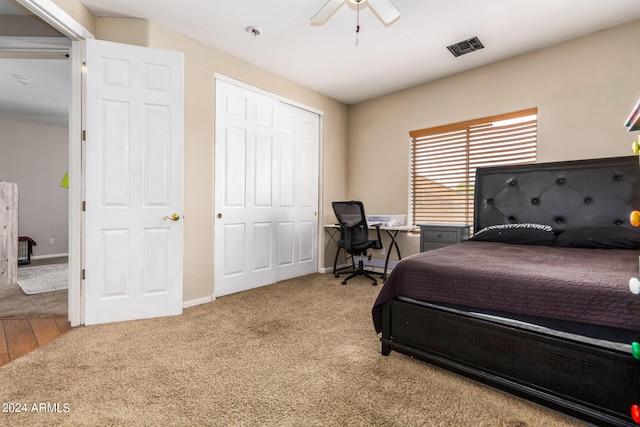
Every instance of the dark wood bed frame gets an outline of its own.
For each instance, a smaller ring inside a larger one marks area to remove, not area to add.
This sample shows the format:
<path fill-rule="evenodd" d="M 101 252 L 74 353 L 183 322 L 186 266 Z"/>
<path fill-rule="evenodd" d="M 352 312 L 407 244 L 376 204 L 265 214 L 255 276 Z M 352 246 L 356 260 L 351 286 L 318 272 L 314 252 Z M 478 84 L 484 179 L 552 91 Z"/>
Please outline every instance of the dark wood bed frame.
<path fill-rule="evenodd" d="M 640 405 L 640 362 L 632 354 L 508 326 L 440 309 L 407 299 L 399 298 L 385 304 L 383 308 L 382 355 L 387 355 L 393 350 L 416 357 L 472 379 L 595 425 L 627 426 L 636 424 L 631 415 L 631 405 Z M 474 229 L 478 230 L 490 225 L 527 222 L 551 225 L 558 232 L 576 226 L 617 224 L 627 227 L 629 212 L 640 207 L 640 169 L 637 156 L 477 169 L 476 184 Z"/>

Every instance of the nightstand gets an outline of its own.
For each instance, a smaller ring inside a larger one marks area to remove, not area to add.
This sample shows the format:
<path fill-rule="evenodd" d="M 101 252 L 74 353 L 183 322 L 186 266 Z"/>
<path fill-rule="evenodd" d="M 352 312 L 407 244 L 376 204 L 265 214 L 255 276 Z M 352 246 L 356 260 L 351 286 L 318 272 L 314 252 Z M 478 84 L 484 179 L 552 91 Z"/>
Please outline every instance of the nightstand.
<path fill-rule="evenodd" d="M 420 251 L 423 252 L 448 246 L 459 243 L 469 238 L 471 226 L 469 225 L 454 225 L 432 224 L 420 224 Z"/>

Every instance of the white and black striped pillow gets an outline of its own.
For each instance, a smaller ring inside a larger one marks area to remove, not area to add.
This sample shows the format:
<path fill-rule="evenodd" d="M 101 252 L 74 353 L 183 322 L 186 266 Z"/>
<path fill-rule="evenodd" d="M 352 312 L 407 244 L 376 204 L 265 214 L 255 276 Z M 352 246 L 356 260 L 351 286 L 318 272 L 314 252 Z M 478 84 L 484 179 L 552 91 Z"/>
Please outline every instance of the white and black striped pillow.
<path fill-rule="evenodd" d="M 548 245 L 552 245 L 555 238 L 552 226 L 532 223 L 516 223 L 514 224 L 504 224 L 488 226 L 478 231 L 470 240 L 510 243 L 517 244 Z"/>

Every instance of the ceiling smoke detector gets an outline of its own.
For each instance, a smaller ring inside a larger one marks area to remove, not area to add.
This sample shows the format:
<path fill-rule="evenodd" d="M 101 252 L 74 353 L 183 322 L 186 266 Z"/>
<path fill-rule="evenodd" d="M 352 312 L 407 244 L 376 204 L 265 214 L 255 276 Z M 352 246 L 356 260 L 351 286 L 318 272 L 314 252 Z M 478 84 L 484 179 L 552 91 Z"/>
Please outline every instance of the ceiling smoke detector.
<path fill-rule="evenodd" d="M 447 49 L 456 57 L 484 48 L 484 46 L 477 37 L 478 36 L 447 46 Z"/>
<path fill-rule="evenodd" d="M 28 85 L 31 83 L 31 79 L 25 76 L 17 74 L 14 74 L 14 76 L 18 82 L 24 85 Z"/>
<path fill-rule="evenodd" d="M 261 36 L 262 30 L 259 28 L 254 26 L 250 26 L 245 29 L 246 31 L 246 32 L 255 37 L 258 37 L 260 34 Z"/>

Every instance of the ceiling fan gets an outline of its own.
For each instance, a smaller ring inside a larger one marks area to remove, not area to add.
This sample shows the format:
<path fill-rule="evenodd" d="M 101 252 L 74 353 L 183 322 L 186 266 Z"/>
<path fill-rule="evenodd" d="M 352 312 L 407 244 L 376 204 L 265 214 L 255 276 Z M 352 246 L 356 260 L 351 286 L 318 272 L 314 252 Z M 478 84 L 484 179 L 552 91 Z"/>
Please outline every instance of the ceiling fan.
<path fill-rule="evenodd" d="M 374 12 L 381 20 L 385 25 L 389 25 L 400 17 L 400 12 L 390 0 L 330 0 L 311 18 L 311 25 L 323 25 L 345 2 L 349 2 L 358 7 L 369 5 Z"/>

